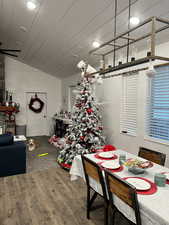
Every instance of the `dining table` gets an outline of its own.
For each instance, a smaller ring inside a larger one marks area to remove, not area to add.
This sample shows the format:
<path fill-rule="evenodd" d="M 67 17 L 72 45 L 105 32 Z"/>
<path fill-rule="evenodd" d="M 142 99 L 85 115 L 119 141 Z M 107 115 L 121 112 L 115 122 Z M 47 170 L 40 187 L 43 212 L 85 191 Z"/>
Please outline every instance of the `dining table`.
<path fill-rule="evenodd" d="M 169 168 L 153 163 L 153 166 L 150 168 L 144 170 L 146 171 L 142 174 L 134 174 L 128 170 L 126 166 L 122 165 L 120 169 L 110 170 L 110 172 L 116 174 L 119 178 L 124 179 L 132 178 L 133 177 L 137 179 L 143 179 L 148 180 L 152 184 L 153 190 L 142 191 L 138 191 L 137 194 L 140 211 L 141 220 L 143 225 L 169 225 L 169 181 L 166 180 L 166 183 L 164 187 L 157 186 L 154 181 L 155 174 L 169 173 Z M 86 154 L 85 156 L 102 167 L 103 175 L 104 177 L 104 167 L 101 166 L 102 163 L 109 160 L 113 163 L 119 163 L 119 156 L 125 154 L 126 160 L 131 159 L 137 159 L 141 161 L 145 161 L 146 160 L 136 155 L 120 149 L 118 149 L 112 152 L 116 156 L 112 159 L 106 159 L 99 157 L 99 153 Z M 85 179 L 82 162 L 81 155 L 77 155 L 74 159 L 70 171 L 70 177 L 71 181 L 77 180 L 77 179 L 81 178 Z M 119 198 L 115 196 L 114 198 L 114 202 L 119 210 L 128 218 L 133 222 L 135 222 L 135 217 L 133 209 L 132 209 Z M 100 184 L 96 181 L 90 178 L 90 184 L 94 190 L 101 194 L 102 194 L 102 189 Z"/>

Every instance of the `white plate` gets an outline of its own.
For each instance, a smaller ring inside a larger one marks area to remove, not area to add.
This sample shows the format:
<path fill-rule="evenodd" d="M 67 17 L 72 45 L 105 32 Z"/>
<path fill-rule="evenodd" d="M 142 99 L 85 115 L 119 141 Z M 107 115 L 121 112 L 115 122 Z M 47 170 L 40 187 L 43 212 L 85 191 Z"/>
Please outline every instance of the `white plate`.
<path fill-rule="evenodd" d="M 126 181 L 130 184 L 134 186 L 137 190 L 142 190 L 142 191 L 150 189 L 151 187 L 150 183 L 149 183 L 146 181 L 141 179 L 133 178 L 127 178 Z"/>
<path fill-rule="evenodd" d="M 101 164 L 104 168 L 111 169 L 118 169 L 120 166 L 118 162 L 112 161 L 106 161 L 108 162 L 104 162 Z"/>
<path fill-rule="evenodd" d="M 98 154 L 100 157 L 107 158 L 111 158 L 115 155 L 111 152 L 102 152 Z"/>

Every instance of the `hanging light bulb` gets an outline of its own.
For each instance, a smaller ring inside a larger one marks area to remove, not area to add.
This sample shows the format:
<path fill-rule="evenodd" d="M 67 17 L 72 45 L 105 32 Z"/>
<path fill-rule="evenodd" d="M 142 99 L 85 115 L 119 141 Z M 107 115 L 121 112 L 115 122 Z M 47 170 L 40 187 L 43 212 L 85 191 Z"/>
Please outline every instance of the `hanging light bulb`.
<path fill-rule="evenodd" d="M 118 65 L 121 65 L 123 62 L 123 52 L 119 52 L 118 57 Z"/>
<path fill-rule="evenodd" d="M 149 61 L 149 66 L 147 72 L 146 70 L 146 75 L 150 78 L 152 78 L 156 73 L 156 69 L 155 71 L 154 66 L 152 60 Z"/>
<path fill-rule="evenodd" d="M 147 41 L 147 56 L 151 56 L 151 40 L 149 38 Z"/>
<path fill-rule="evenodd" d="M 104 59 L 101 59 L 100 62 L 100 69 L 104 69 L 105 67 L 105 63 Z"/>
<path fill-rule="evenodd" d="M 131 47 L 131 61 L 135 61 L 137 57 L 137 49 L 133 44 Z"/>

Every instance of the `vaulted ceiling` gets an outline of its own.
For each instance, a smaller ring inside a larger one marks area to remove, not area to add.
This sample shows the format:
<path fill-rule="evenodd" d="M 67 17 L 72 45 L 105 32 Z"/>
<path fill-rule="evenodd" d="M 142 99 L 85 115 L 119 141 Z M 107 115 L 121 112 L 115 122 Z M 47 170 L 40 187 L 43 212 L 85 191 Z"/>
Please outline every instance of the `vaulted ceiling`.
<path fill-rule="evenodd" d="M 81 59 L 85 59 L 88 57 L 88 53 L 92 48 L 92 42 L 98 39 L 101 43 L 113 37 L 114 4 L 114 0 L 37 0 L 37 8 L 33 11 L 29 11 L 26 7 L 27 0 L 0 0 L 0 42 L 4 43 L 1 47 L 16 48 L 23 50 L 19 55 L 18 60 L 58 77 L 64 77 L 72 75 L 77 72 L 76 64 Z M 132 0 L 131 15 L 134 16 L 138 16 L 142 21 L 151 16 L 160 16 L 165 18 L 169 17 L 169 0 Z M 118 0 L 118 14 L 117 27 L 118 33 L 127 29 L 128 7 L 128 0 Z M 96 60 L 90 56 L 88 61 L 95 65 Z"/>

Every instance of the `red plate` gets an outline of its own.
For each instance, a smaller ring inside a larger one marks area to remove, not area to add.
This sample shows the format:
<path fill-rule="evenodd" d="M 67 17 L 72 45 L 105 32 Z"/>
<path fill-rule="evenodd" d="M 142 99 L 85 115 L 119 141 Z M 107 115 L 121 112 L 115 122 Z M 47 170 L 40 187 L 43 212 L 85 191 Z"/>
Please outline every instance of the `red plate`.
<path fill-rule="evenodd" d="M 141 177 L 124 177 L 126 178 L 122 178 L 125 180 L 129 178 L 132 178 L 141 179 L 147 182 L 151 185 L 151 188 L 149 190 L 141 191 L 137 191 L 138 194 L 145 195 L 151 195 L 157 192 L 157 185 L 151 181 L 145 178 Z"/>
<path fill-rule="evenodd" d="M 118 156 L 114 154 L 113 157 L 109 158 L 105 158 L 98 155 L 100 154 L 98 153 L 94 155 L 95 157 L 95 158 L 99 159 L 108 160 L 112 160 L 113 158 L 113 160 L 118 158 Z"/>
<path fill-rule="evenodd" d="M 105 162 L 100 162 L 97 164 L 101 166 L 103 167 L 102 168 L 112 172 L 120 172 L 125 168 L 121 165 L 119 168 L 115 169 L 108 169 L 102 166 L 103 165 L 101 164 Z"/>

